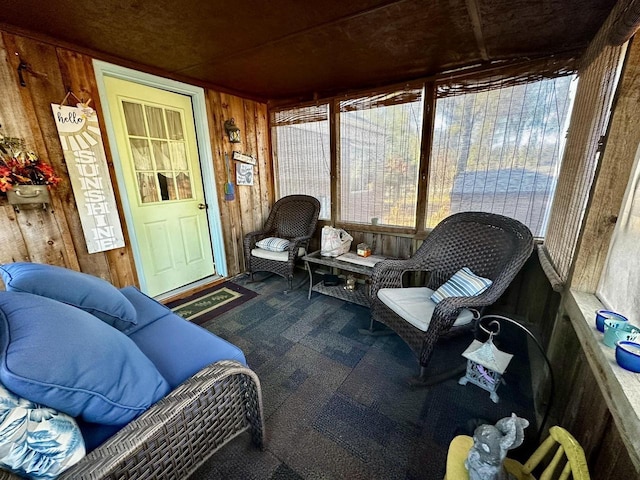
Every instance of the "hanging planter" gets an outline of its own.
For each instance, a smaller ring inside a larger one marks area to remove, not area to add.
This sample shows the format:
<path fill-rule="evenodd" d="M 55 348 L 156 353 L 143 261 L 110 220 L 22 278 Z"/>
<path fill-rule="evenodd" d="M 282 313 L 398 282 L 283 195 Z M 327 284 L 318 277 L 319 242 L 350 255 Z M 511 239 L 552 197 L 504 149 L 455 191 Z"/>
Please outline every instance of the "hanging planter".
<path fill-rule="evenodd" d="M 16 206 L 27 204 L 42 204 L 44 209 L 50 202 L 50 197 L 47 185 L 17 185 L 6 192 L 8 201 L 9 204 Z"/>
<path fill-rule="evenodd" d="M 0 191 L 6 192 L 8 203 L 14 206 L 15 211 L 19 211 L 19 205 L 32 204 L 42 204 L 44 209 L 50 202 L 50 197 L 48 186 L 56 186 L 60 180 L 55 174 L 52 168 L 48 163 L 44 162 L 33 152 L 26 150 L 23 139 L 3 136 L 0 132 Z"/>

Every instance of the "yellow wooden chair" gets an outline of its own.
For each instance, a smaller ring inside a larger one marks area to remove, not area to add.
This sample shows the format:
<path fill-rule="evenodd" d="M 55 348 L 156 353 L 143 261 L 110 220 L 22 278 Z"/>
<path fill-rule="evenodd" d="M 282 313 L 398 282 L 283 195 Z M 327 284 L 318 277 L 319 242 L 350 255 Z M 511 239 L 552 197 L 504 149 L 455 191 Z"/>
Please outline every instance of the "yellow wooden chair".
<path fill-rule="evenodd" d="M 552 426 L 549 431 L 550 435 L 537 449 L 524 465 L 513 459 L 505 458 L 504 465 L 506 470 L 519 480 L 536 480 L 532 472 L 539 471 L 539 480 L 549 480 L 553 478 L 564 480 L 571 478 L 575 480 L 589 480 L 590 476 L 584 452 L 577 440 L 566 430 L 558 426 Z M 447 459 L 445 480 L 466 480 L 470 477 L 464 464 L 469 451 L 473 445 L 473 437 L 461 435 L 454 438 L 450 444 Z M 547 459 L 555 448 L 555 452 L 548 463 L 542 464 L 543 460 Z"/>

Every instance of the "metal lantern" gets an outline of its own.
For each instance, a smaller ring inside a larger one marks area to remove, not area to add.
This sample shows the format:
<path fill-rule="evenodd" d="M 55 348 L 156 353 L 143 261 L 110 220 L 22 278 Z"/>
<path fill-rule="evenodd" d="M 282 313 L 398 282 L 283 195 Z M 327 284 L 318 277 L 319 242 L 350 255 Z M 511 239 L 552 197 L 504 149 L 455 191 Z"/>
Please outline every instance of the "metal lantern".
<path fill-rule="evenodd" d="M 236 126 L 235 121 L 232 117 L 231 119 L 224 122 L 224 127 L 229 138 L 230 143 L 240 143 L 240 129 Z"/>
<path fill-rule="evenodd" d="M 498 332 L 490 332 L 488 340 L 484 343 L 474 340 L 468 348 L 462 354 L 467 360 L 467 367 L 465 376 L 460 379 L 458 383 L 461 385 L 465 385 L 470 382 L 490 392 L 490 398 L 494 403 L 498 403 L 499 398 L 496 392 L 500 384 L 505 382 L 502 377 L 513 355 L 500 351 L 494 344 L 492 338 Z"/>

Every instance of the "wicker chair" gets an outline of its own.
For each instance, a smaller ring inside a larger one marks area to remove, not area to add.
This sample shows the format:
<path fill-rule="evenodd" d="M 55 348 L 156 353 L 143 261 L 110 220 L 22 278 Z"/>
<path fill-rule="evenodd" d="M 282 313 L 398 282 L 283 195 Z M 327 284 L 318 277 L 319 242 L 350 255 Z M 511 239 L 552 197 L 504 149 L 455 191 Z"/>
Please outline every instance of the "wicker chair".
<path fill-rule="evenodd" d="M 376 321 L 388 326 L 406 342 L 419 359 L 420 373 L 417 379 L 421 384 L 431 384 L 458 374 L 459 369 L 431 379 L 426 378 L 427 366 L 437 341 L 442 337 L 469 331 L 476 322 L 472 321 L 460 326 L 453 326 L 464 308 L 478 311 L 496 301 L 505 290 L 532 252 L 534 239 L 528 228 L 516 220 L 500 215 L 478 212 L 462 212 L 446 218 L 435 227 L 412 257 L 406 260 L 388 260 L 378 263 L 373 270 L 371 282 L 371 330 Z M 475 274 L 492 280 L 492 285 L 479 295 L 467 297 L 448 297 L 436 304 L 430 319 L 423 330 L 417 328 L 391 309 L 379 298 L 378 293 L 381 289 L 397 289 L 403 286 L 402 279 L 405 272 L 425 271 L 429 273 L 426 288 L 435 290 L 448 280 L 451 276 L 463 267 L 469 267 Z"/>
<path fill-rule="evenodd" d="M 583 447 L 578 442 L 568 431 L 559 426 L 552 426 L 549 430 L 549 436 L 534 452 L 524 465 L 519 462 L 508 457 L 504 459 L 504 468 L 509 478 L 515 478 L 519 480 L 529 480 L 557 478 L 579 480 L 590 480 L 589 470 Z M 474 438 L 464 435 L 459 435 L 452 440 L 449 446 L 446 464 L 445 480 L 469 480 L 469 473 L 465 465 L 470 449 L 474 446 Z M 535 471 L 537 476 L 532 476 Z"/>
<path fill-rule="evenodd" d="M 264 430 L 261 393 L 259 380 L 253 371 L 235 361 L 220 361 L 202 369 L 89 454 L 57 478 L 70 480 L 125 479 L 185 479 L 223 446 L 243 432 L 250 431 L 253 443 L 262 449 Z M 0 470 L 0 480 L 19 480 L 19 476 Z"/>
<path fill-rule="evenodd" d="M 305 195 L 292 195 L 281 198 L 274 204 L 263 230 L 249 233 L 244 237 L 245 266 L 250 275 L 252 282 L 254 272 L 265 271 L 277 274 L 288 280 L 289 291 L 291 290 L 295 265 L 297 259 L 304 254 L 315 231 L 320 210 L 320 203 L 316 198 Z M 268 237 L 275 237 L 285 239 L 290 242 L 286 252 L 267 252 L 256 247 L 256 242 Z"/>

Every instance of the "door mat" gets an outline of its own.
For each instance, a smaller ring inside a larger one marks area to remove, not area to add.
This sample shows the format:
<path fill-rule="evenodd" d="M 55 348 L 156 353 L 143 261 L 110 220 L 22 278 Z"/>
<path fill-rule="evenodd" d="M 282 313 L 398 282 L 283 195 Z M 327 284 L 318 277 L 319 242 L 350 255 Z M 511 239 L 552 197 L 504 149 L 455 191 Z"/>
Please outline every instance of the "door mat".
<path fill-rule="evenodd" d="M 167 303 L 166 306 L 184 319 L 200 325 L 242 304 L 258 295 L 256 292 L 247 289 L 231 282 L 226 282 L 196 293 L 188 297 Z"/>

